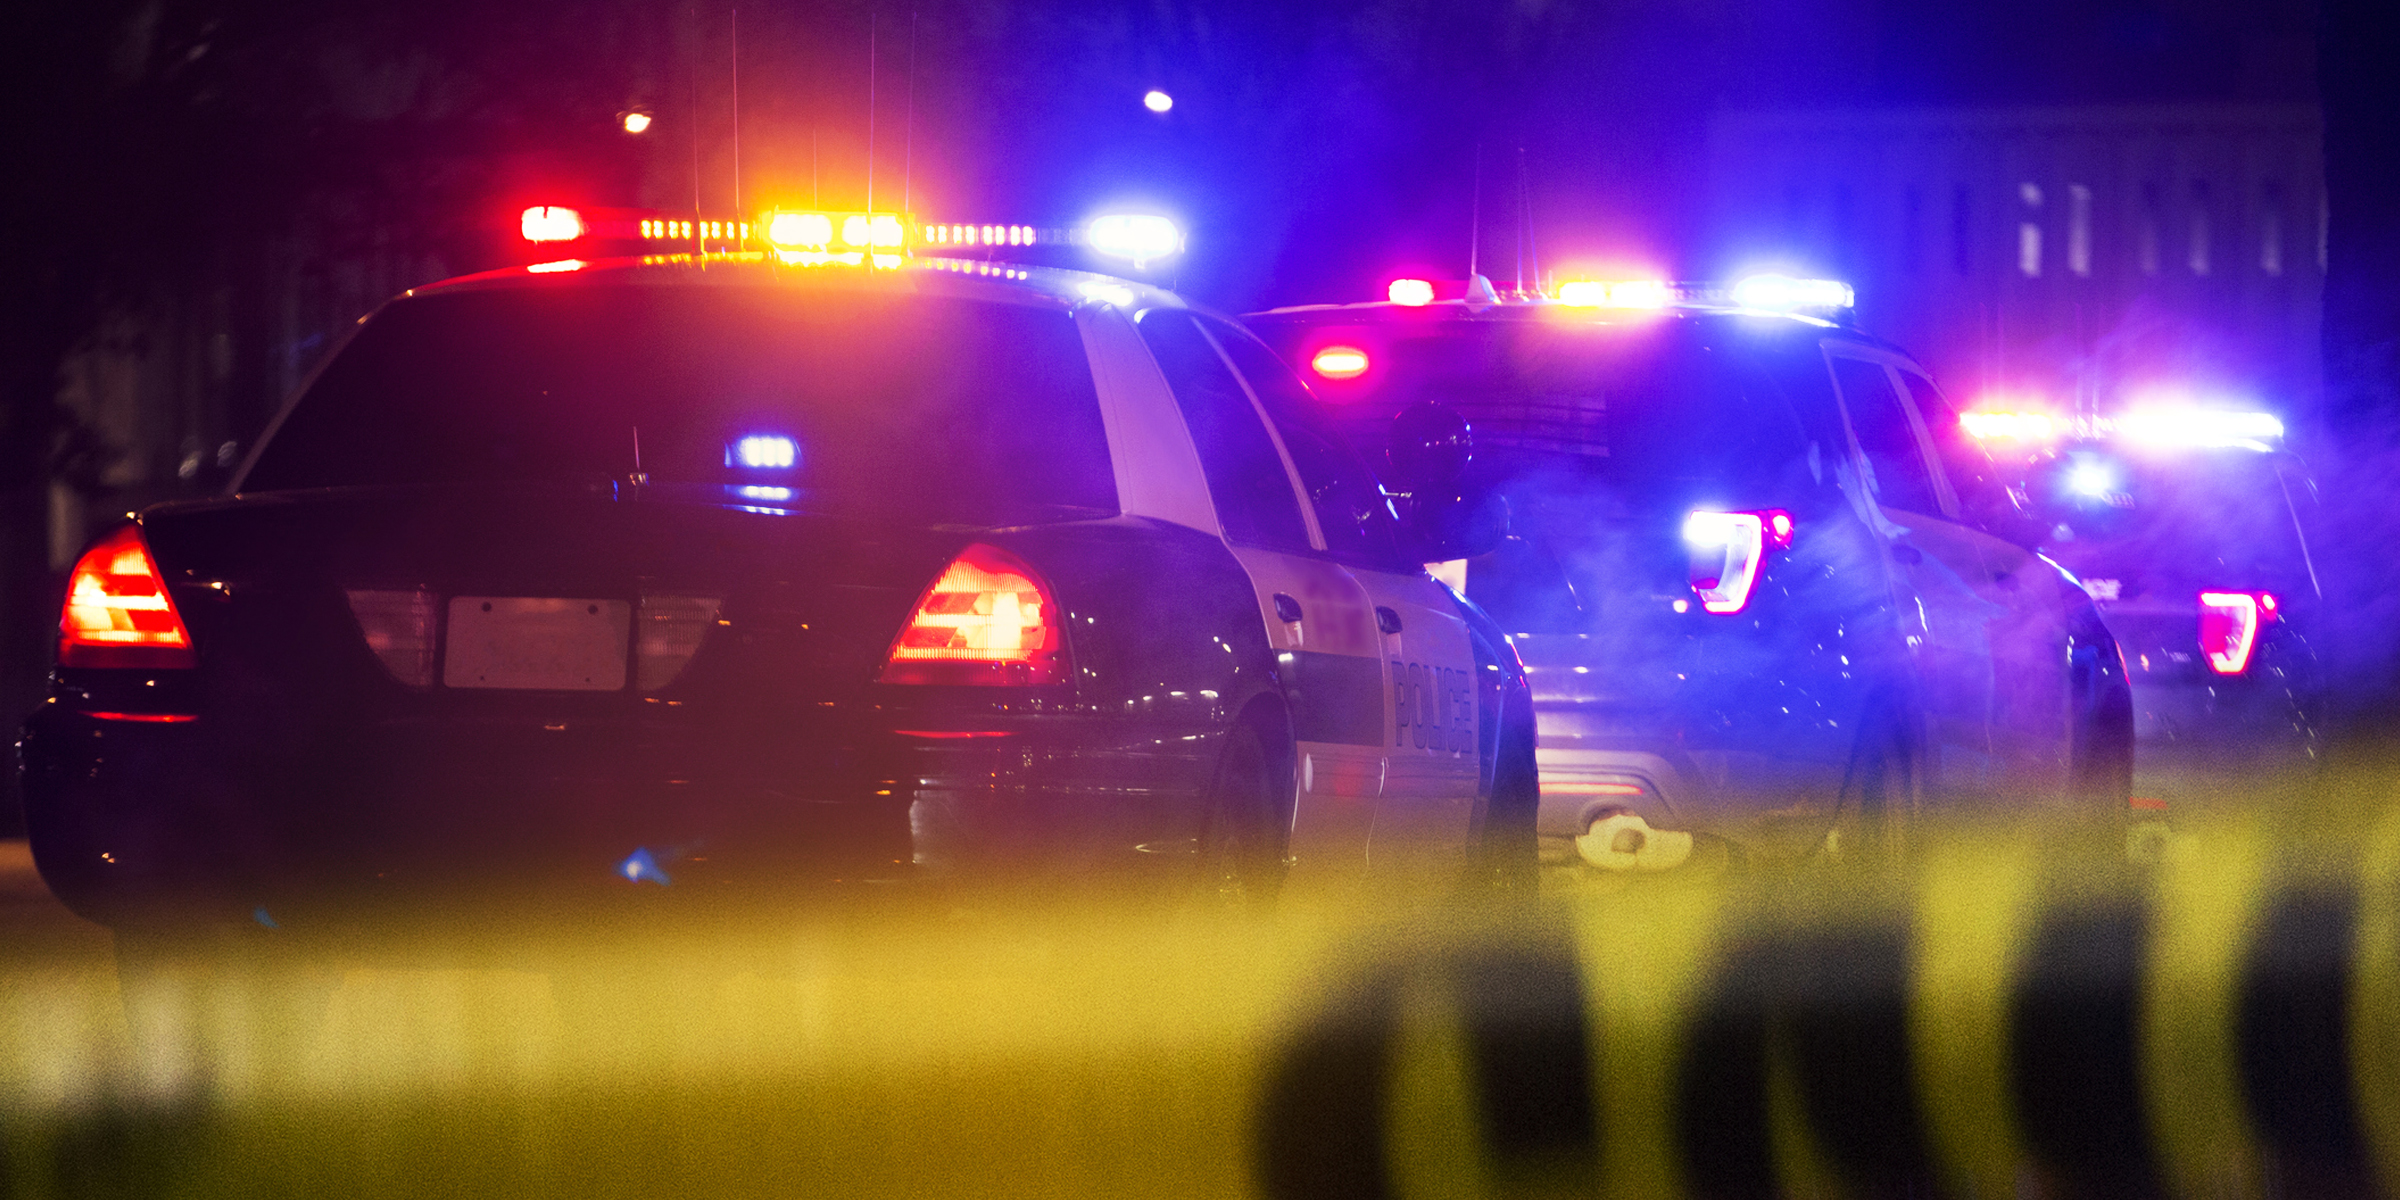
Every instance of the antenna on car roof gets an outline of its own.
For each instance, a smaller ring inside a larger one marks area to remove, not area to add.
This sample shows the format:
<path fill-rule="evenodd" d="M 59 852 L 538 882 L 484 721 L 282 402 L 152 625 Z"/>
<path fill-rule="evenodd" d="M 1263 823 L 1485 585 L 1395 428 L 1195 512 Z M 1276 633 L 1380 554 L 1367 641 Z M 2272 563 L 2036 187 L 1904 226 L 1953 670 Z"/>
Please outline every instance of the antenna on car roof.
<path fill-rule="evenodd" d="M 740 148 L 740 112 L 738 34 L 738 6 L 730 10 L 730 78 L 732 98 L 732 191 L 733 209 L 736 214 L 741 213 Z"/>
<path fill-rule="evenodd" d="M 1470 280 L 1479 273 L 1480 186 L 1480 169 L 1481 147 L 1479 141 L 1475 146 L 1472 172 L 1470 234 Z"/>
<path fill-rule="evenodd" d="M 871 8 L 870 15 L 869 77 L 869 104 L 866 149 L 866 208 L 870 215 L 873 211 L 873 171 L 876 77 L 876 29 L 877 11 Z"/>
<path fill-rule="evenodd" d="M 911 208 L 913 176 L 913 114 L 914 68 L 918 21 L 918 11 L 912 7 L 907 75 L 906 79 L 907 95 L 906 116 L 904 126 L 904 177 L 902 213 L 910 212 Z"/>
<path fill-rule="evenodd" d="M 1521 242 L 1516 288 L 1520 298 L 1525 296 L 1525 261 L 1531 258 L 1537 292 L 1540 287 L 1540 272 L 1532 222 L 1529 181 L 1524 148 L 1521 144 L 1518 148 L 1519 216 L 1519 230 Z"/>
<path fill-rule="evenodd" d="M 690 91 L 691 100 L 690 135 L 692 151 L 693 205 L 694 220 L 692 225 L 695 243 L 702 237 L 701 206 L 701 187 L 702 189 L 699 103 L 700 79 L 702 65 L 699 30 L 695 28 L 693 43 L 694 52 Z M 695 27 L 700 23 L 698 9 L 694 9 Z"/>

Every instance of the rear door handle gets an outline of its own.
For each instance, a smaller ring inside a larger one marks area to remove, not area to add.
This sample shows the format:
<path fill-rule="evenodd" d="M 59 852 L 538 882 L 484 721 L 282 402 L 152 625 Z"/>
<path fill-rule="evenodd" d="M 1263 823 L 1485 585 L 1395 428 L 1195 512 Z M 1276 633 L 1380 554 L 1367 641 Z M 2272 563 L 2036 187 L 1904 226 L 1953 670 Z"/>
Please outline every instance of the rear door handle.
<path fill-rule="evenodd" d="M 1918 565 L 1922 563 L 1924 557 L 1921 551 L 1911 546 L 1896 544 L 1891 547 L 1892 557 L 1897 561 L 1907 565 Z"/>
<path fill-rule="evenodd" d="M 1378 629 L 1385 634 L 1399 634 L 1402 630 L 1402 622 L 1398 613 L 1393 608 L 1378 606 L 1375 611 Z"/>
<path fill-rule="evenodd" d="M 1274 609 L 1279 619 L 1286 622 L 1300 622 L 1303 618 L 1303 610 L 1299 602 L 1289 594 L 1275 593 L 1272 598 Z"/>

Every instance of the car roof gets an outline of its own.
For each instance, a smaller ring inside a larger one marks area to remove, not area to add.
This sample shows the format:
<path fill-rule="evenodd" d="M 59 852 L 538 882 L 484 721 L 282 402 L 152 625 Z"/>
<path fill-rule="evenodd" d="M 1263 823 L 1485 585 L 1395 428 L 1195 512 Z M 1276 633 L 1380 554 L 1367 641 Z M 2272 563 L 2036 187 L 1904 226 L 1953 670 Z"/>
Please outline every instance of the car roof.
<path fill-rule="evenodd" d="M 1805 331 L 1854 341 L 1914 360 L 1903 348 L 1851 326 L 1804 314 L 1683 303 L 1659 310 L 1615 310 L 1567 306 L 1548 299 L 1506 300 L 1496 304 L 1473 305 L 1453 298 L 1412 307 L 1385 301 L 1285 306 L 1245 315 L 1245 321 L 1261 326 L 1370 325 L 1460 329 L 1540 322 L 1636 328 L 1667 320 L 1713 325 L 1770 323 L 1798 334 Z"/>
<path fill-rule="evenodd" d="M 891 268 L 874 268 L 836 263 L 819 265 L 788 263 L 767 252 L 661 254 L 551 263 L 483 271 L 408 290 L 403 298 L 494 290 L 575 288 L 599 285 L 783 287 L 796 291 L 921 294 L 1068 309 L 1097 299 L 1129 308 L 1182 307 L 1184 303 L 1171 293 L 1140 282 L 1088 272 L 974 259 L 916 255 Z"/>

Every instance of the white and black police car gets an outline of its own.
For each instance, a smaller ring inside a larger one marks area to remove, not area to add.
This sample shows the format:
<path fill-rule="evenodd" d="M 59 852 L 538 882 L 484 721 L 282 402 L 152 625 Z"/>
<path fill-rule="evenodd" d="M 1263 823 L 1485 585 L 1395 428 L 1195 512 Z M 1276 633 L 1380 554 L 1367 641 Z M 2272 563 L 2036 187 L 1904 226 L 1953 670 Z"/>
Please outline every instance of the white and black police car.
<path fill-rule="evenodd" d="M 222 498 L 153 506 L 99 537 L 73 568 L 51 697 L 23 726 L 21 761 L 33 851 L 44 879 L 74 909 L 107 923 L 304 911 L 321 898 L 557 877 L 629 886 L 741 878 L 858 880 L 1036 871 L 1152 871 L 1208 894 L 1253 901 L 1290 878 L 1531 877 L 1535 792 L 1531 698 L 1504 632 L 1420 565 L 1477 549 L 1405 524 L 1276 356 L 1246 331 L 1123 278 L 941 254 L 936 245 L 1016 227 L 923 227 L 896 213 L 760 215 L 761 250 L 555 260 L 420 287 L 375 311 L 290 400 Z"/>
<path fill-rule="evenodd" d="M 1474 458 L 1462 497 L 1449 480 L 1417 478 L 1393 455 L 1392 489 L 1457 508 L 1485 491 L 1504 499 L 1511 536 L 1494 552 L 1438 568 L 1511 633 L 1531 678 L 1539 723 L 1542 849 L 1548 861 L 1641 869 L 1683 862 L 1697 832 L 1746 850 L 1808 854 L 1864 836 L 1886 846 L 1925 808 L 1983 803 L 2121 820 L 2130 795 L 2131 727 L 2125 668 L 2115 639 L 2073 577 L 2029 548 L 2038 541 L 1924 369 L 1900 350 L 1850 327 L 1851 290 L 1840 283 L 1761 275 L 1728 287 L 1645 281 L 1579 281 L 1556 295 L 1500 295 L 1486 282 L 1395 281 L 1387 301 L 1274 309 L 1247 322 L 1310 377 L 1319 411 L 1363 448 L 1379 446 L 1396 414 L 1432 407 L 1472 426 Z"/>

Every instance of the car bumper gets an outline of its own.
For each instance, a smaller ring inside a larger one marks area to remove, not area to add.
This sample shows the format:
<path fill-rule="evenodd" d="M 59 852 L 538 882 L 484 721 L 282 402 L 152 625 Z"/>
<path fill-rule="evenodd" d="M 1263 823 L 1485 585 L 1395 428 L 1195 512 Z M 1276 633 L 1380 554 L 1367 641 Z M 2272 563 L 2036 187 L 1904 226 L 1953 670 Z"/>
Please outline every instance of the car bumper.
<path fill-rule="evenodd" d="M 2186 796 L 2314 769 L 2322 759 L 2325 731 L 2320 703 L 2278 680 L 2235 679 L 2156 683 L 2137 678 L 2132 689 L 2136 744 L 2136 794 L 2165 798 Z"/>
<path fill-rule="evenodd" d="M 1017 860 L 1036 846 L 1062 850 L 1112 829 L 1126 788 L 1087 785 L 1089 761 L 1107 754 L 1108 731 L 1056 720 L 982 737 L 903 736 L 892 730 L 828 724 L 770 740 L 660 721 L 519 725 L 395 721 L 320 732 L 306 744 L 261 746 L 254 730 L 103 720 L 51 705 L 27 722 L 20 745 L 29 831 L 45 882 L 79 914 L 112 924 L 169 911 L 241 916 L 258 908 L 423 892 L 550 893 L 562 890 L 918 880 Z M 1172 788 L 1137 789 L 1154 805 L 1171 800 Z"/>

